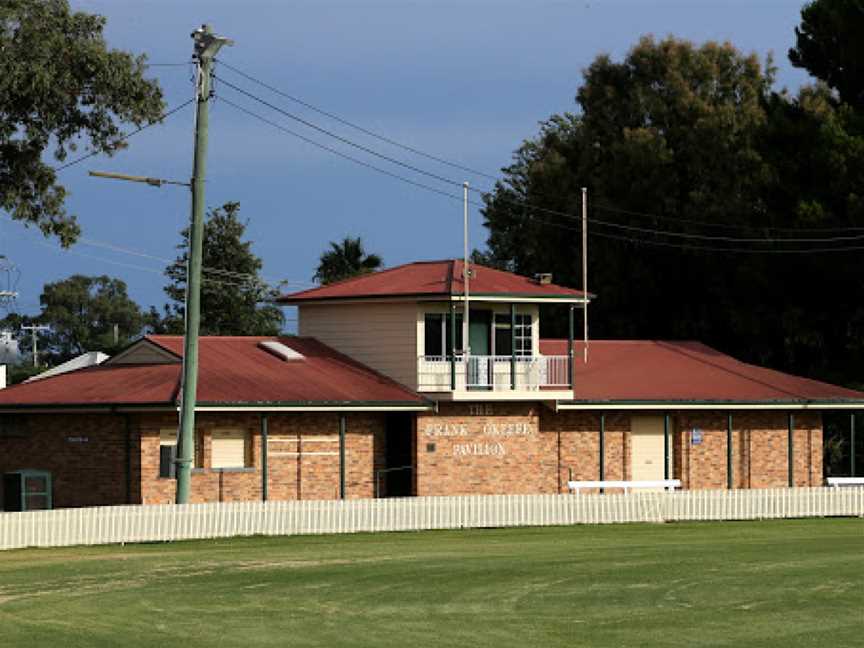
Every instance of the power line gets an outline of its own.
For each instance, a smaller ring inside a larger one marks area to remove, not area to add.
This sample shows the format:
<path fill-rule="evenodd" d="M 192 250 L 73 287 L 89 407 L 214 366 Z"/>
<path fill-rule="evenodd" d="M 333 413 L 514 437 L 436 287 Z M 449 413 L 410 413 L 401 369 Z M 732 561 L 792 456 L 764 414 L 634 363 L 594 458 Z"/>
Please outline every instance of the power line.
<path fill-rule="evenodd" d="M 195 101 L 193 98 L 162 114 L 157 119 L 121 136 L 118 142 L 122 142 L 139 133 L 157 124 L 159 124 L 166 118 L 181 110 Z M 76 159 L 62 165 L 54 169 L 55 173 L 61 171 L 103 153 L 103 151 L 95 150 Z"/>
<path fill-rule="evenodd" d="M 317 125 L 301 117 L 283 109 L 219 77 L 214 75 L 215 78 L 228 87 L 269 108 L 312 129 L 364 152 L 417 173 L 431 178 L 446 184 L 462 187 L 462 183 L 433 172 L 428 171 L 414 165 L 379 152 L 364 145 L 360 144 Z"/>
<path fill-rule="evenodd" d="M 275 87 L 264 82 L 223 61 L 219 60 L 219 64 L 248 80 L 261 86 L 272 92 L 304 107 L 344 125 L 391 145 L 442 164 L 482 177 L 495 181 L 499 179 L 498 177 L 446 159 L 402 143 L 368 129 L 316 106 L 297 97 L 284 92 Z"/>
<path fill-rule="evenodd" d="M 827 232 L 864 231 L 864 227 L 851 226 L 847 227 L 801 228 L 772 226 L 749 225 L 703 221 L 659 215 L 652 213 L 631 210 L 620 208 L 600 202 L 594 201 L 592 206 L 597 209 L 608 212 L 629 215 L 649 219 L 683 223 L 706 227 L 751 231 L 761 229 L 770 231 L 805 232 Z"/>
<path fill-rule="evenodd" d="M 219 97 L 220 102 L 263 122 L 281 131 L 316 147 L 329 152 L 349 161 L 419 188 L 456 200 L 461 200 L 460 197 L 437 188 L 418 182 L 406 177 L 392 172 L 344 153 L 338 150 L 318 142 L 285 127 L 239 105 L 223 97 Z"/>
<path fill-rule="evenodd" d="M 461 197 L 391 172 L 327 146 L 289 129 L 227 99 L 221 98 L 224 103 L 283 132 L 357 164 L 414 186 L 460 202 Z M 850 252 L 862 250 L 864 246 L 774 250 L 768 250 L 722 247 L 712 247 L 701 245 L 685 245 L 610 234 L 591 230 L 588 235 L 599 238 L 695 251 L 746 253 L 783 253 L 787 254 L 825 252 Z M 683 237 L 691 237 L 687 234 L 647 228 L 638 228 L 596 219 L 589 219 L 589 222 L 603 226 L 634 229 L 642 233 L 651 233 L 659 235 L 675 235 Z M 859 240 L 863 237 L 846 237 L 811 239 L 755 239 L 759 242 L 789 242 L 793 243 L 812 242 L 827 242 L 845 240 Z M 530 204 L 507 200 L 506 203 L 514 205 L 524 210 L 529 209 L 565 217 L 578 222 L 579 218 L 567 213 L 537 207 Z M 726 242 L 745 242 L 749 240 L 733 237 L 703 237 L 692 234 L 692 238 L 700 240 L 718 240 Z M 569 227 L 561 224 L 531 216 L 534 221 L 544 224 L 574 231 L 582 231 L 579 227 Z M 468 201 L 471 205 L 479 207 L 485 206 L 475 201 Z"/>

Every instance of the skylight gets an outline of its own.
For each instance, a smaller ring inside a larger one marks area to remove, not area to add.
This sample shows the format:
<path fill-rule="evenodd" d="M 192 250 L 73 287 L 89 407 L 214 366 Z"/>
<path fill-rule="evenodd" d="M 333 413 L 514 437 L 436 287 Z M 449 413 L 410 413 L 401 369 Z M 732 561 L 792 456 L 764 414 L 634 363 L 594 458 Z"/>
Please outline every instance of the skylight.
<path fill-rule="evenodd" d="M 266 340 L 258 343 L 258 346 L 269 353 L 285 361 L 303 360 L 304 356 L 298 352 L 282 343 L 274 340 Z"/>

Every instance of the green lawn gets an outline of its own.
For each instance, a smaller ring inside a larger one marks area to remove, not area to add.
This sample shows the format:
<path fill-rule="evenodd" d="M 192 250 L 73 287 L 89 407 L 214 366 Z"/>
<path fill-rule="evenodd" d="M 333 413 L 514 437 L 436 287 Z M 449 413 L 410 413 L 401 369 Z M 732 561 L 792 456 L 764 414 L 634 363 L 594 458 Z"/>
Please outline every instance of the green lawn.
<path fill-rule="evenodd" d="M 637 525 L 229 540 L 134 546 L 0 552 L 0 643 L 1 647 L 198 646 L 616 646 L 864 646 L 864 520 L 810 520 L 779 522 Z"/>

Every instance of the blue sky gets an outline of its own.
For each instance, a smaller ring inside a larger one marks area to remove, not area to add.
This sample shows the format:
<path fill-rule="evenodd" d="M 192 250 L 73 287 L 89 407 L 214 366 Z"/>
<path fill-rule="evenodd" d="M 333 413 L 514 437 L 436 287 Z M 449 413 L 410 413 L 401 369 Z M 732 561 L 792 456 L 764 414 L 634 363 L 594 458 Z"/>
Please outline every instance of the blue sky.
<path fill-rule="evenodd" d="M 536 133 L 538 122 L 556 112 L 572 110 L 582 70 L 601 52 L 620 59 L 642 34 L 673 35 L 697 41 L 728 40 L 744 51 L 775 55 L 779 85 L 794 89 L 808 79 L 789 64 L 785 53 L 792 43 L 802 1 L 682 1 L 588 0 L 561 2 L 494 0 L 378 1 L 72 0 L 74 8 L 107 16 L 107 40 L 114 47 L 147 54 L 152 63 L 184 63 L 191 54 L 190 32 L 204 21 L 237 42 L 220 55 L 225 61 L 293 95 L 413 147 L 495 175 L 522 140 Z M 462 248 L 462 205 L 377 174 L 283 134 L 216 101 L 212 109 L 206 203 L 211 207 L 239 200 L 254 250 L 263 260 L 266 279 L 310 282 L 319 254 L 330 240 L 356 234 L 390 266 L 413 260 L 458 256 Z M 130 148 L 111 159 L 96 158 L 61 173 L 71 195 L 67 207 L 79 217 L 85 239 L 137 252 L 141 255 L 78 244 L 70 253 L 5 218 L 0 229 L 0 253 L 9 256 L 21 270 L 18 311 L 36 313 L 42 285 L 76 273 L 113 275 L 126 280 L 132 297 L 144 307 L 164 302 L 161 258 L 172 258 L 189 211 L 188 192 L 178 187 L 161 188 L 88 178 L 90 168 L 187 180 L 191 167 L 193 113 L 191 107 L 130 140 Z M 489 182 L 396 149 L 309 112 L 223 70 L 217 73 L 290 111 L 382 152 L 483 189 Z M 183 66 L 150 68 L 163 85 L 169 108 L 192 96 L 189 68 Z M 217 92 L 314 139 L 398 172 L 402 171 L 306 129 L 218 85 Z M 485 237 L 479 213 L 471 211 L 471 246 L 482 247 Z"/>

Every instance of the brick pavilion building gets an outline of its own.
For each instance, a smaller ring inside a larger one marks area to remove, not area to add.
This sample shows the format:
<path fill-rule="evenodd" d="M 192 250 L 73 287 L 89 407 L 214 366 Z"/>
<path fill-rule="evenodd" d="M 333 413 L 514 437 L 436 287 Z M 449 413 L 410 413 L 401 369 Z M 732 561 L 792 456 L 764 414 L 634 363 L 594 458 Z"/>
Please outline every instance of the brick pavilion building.
<path fill-rule="evenodd" d="M 688 489 L 814 486 L 823 484 L 822 411 L 864 408 L 864 393 L 745 364 L 696 342 L 593 341 L 585 363 L 582 343 L 572 340 L 573 315 L 592 298 L 577 290 L 480 266 L 472 266 L 467 310 L 461 260 L 414 263 L 282 297 L 280 303 L 298 307 L 299 337 L 202 337 L 191 501 L 315 499 L 474 494 L 566 492 L 568 480 L 649 480 L 676 478 Z M 0 475 L 36 470 L 49 475 L 53 507 L 173 502 L 174 468 L 183 344 L 180 336 L 146 336 L 102 364 L 0 390 Z M 568 340 L 540 339 L 541 306 L 568 310 L 572 331 Z"/>

